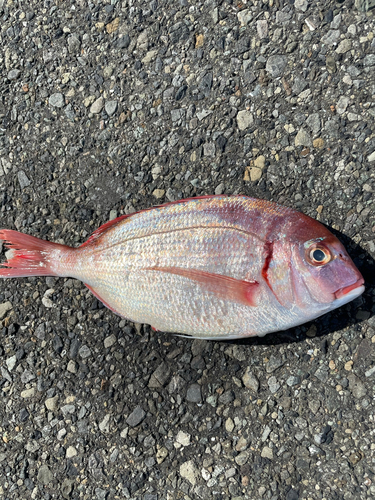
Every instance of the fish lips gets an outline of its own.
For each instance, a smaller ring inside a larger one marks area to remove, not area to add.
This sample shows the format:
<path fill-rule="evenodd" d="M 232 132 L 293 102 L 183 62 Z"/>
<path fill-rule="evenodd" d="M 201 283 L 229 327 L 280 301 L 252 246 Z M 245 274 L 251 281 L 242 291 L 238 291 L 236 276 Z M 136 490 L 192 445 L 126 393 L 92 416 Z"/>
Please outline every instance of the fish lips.
<path fill-rule="evenodd" d="M 362 294 L 365 289 L 364 284 L 364 280 L 361 276 L 356 282 L 341 288 L 335 291 L 334 294 L 335 299 L 341 302 L 344 304 L 356 298 Z"/>

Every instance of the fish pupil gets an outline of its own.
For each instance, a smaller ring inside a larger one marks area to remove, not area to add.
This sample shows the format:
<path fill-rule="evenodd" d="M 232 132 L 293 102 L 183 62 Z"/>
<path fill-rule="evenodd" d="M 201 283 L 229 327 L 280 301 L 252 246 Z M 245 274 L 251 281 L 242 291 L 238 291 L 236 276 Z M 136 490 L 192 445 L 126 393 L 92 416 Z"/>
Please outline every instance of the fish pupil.
<path fill-rule="evenodd" d="M 313 259 L 317 262 L 321 262 L 325 260 L 325 254 L 322 250 L 318 249 L 315 249 L 313 253 Z"/>

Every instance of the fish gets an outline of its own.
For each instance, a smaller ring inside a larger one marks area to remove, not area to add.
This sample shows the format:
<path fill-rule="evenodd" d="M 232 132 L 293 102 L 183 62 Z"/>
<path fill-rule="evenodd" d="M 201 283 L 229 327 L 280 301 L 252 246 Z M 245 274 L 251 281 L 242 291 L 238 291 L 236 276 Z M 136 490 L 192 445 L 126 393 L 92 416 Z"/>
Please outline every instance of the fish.
<path fill-rule="evenodd" d="M 9 229 L 0 229 L 0 238 L 8 250 L 5 255 L 7 260 L 1 263 L 0 277 L 54 276 L 75 278 L 82 281 L 101 302 L 116 314 L 134 322 L 148 324 L 156 331 L 172 332 L 194 338 L 222 340 L 257 336 L 288 329 L 312 320 L 357 298 L 364 292 L 364 279 L 341 243 L 324 225 L 296 210 L 268 201 L 240 195 L 213 195 L 180 200 L 119 217 L 102 225 L 80 246 L 76 248 L 47 241 Z"/>

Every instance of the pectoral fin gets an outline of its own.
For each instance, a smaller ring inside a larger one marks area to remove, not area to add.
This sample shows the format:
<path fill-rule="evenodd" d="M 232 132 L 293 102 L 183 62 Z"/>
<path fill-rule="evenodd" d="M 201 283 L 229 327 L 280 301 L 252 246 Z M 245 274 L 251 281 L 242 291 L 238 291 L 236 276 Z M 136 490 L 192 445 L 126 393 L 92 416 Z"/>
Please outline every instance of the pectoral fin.
<path fill-rule="evenodd" d="M 210 292 L 223 299 L 249 306 L 256 306 L 256 293 L 259 287 L 259 283 L 256 281 L 250 281 L 240 280 L 230 277 L 195 269 L 187 269 L 175 267 L 151 267 L 146 269 L 166 273 L 182 276 L 201 285 L 203 289 Z"/>

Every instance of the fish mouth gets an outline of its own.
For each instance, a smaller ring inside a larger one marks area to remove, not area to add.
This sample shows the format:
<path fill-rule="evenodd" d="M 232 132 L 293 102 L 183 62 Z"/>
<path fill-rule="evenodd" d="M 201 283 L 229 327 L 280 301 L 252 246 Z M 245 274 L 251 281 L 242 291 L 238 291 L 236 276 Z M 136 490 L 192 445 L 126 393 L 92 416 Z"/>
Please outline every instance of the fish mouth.
<path fill-rule="evenodd" d="M 354 298 L 360 295 L 364 290 L 365 289 L 364 284 L 364 280 L 365 279 L 361 278 L 356 281 L 356 282 L 349 285 L 341 288 L 334 292 L 335 299 L 339 299 L 348 298 L 352 296 Z"/>

